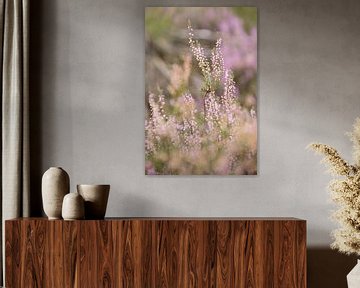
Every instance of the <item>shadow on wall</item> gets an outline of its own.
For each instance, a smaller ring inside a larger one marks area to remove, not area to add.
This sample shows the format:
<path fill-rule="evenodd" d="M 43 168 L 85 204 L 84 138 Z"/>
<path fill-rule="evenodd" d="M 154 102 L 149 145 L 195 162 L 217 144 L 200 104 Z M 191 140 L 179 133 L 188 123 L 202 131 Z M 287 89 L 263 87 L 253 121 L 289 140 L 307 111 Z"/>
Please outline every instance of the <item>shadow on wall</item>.
<path fill-rule="evenodd" d="M 307 270 L 308 282 L 308 288 L 347 288 L 346 276 L 352 269 L 356 263 L 356 256 L 348 256 L 335 251 L 328 248 L 310 248 L 307 252 L 307 260 L 308 266 Z"/>
<path fill-rule="evenodd" d="M 42 120 L 41 89 L 41 85 L 42 49 L 42 30 L 43 24 L 42 22 L 44 13 L 43 0 L 31 2 L 30 9 L 30 27 L 29 60 L 29 85 L 30 133 L 30 188 L 31 194 L 30 201 L 30 216 L 41 216 L 42 207 L 41 194 L 41 181 L 42 173 L 41 169 L 42 155 L 42 143 L 41 139 L 42 131 Z"/>
<path fill-rule="evenodd" d="M 139 192 L 133 191 L 127 191 L 127 194 L 124 193 L 120 202 L 127 204 L 118 209 L 120 210 L 114 215 L 106 215 L 106 217 L 160 217 L 164 216 L 169 217 L 179 217 L 183 216 L 181 212 L 175 207 L 166 207 L 160 203 L 153 201 L 150 199 L 145 199 L 142 197 L 137 196 Z M 113 191 L 114 192 L 110 192 L 110 196 L 108 205 L 107 210 L 116 211 L 116 208 L 109 209 L 109 206 L 112 205 L 111 197 L 113 196 L 112 193 L 117 193 Z M 162 211 L 160 215 L 155 212 Z"/>

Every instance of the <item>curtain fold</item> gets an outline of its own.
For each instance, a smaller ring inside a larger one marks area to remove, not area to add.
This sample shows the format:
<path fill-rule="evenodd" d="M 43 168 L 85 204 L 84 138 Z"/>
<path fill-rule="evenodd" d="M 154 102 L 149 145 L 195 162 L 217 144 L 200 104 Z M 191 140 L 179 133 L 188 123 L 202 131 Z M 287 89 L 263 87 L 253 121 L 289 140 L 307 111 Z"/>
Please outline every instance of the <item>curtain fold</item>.
<path fill-rule="evenodd" d="M 0 0 L 1 17 L 0 21 L 1 35 L 1 106 L 1 133 L 2 137 L 1 146 L 1 189 L 2 209 L 2 270 L 4 275 L 5 251 L 4 244 L 4 221 L 8 219 L 24 216 L 25 217 L 29 216 L 29 174 L 29 123 L 28 64 L 29 30 L 29 0 Z"/>

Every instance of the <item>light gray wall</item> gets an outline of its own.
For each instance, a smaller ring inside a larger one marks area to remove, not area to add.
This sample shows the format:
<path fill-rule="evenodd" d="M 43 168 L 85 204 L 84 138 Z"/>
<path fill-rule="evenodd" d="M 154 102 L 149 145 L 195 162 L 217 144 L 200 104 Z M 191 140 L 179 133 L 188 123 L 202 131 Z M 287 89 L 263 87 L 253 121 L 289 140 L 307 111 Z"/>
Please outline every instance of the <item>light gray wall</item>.
<path fill-rule="evenodd" d="M 31 112 L 34 122 L 40 124 L 34 135 L 36 146 L 33 161 L 40 161 L 36 167 L 42 172 L 50 166 L 62 166 L 70 173 L 72 190 L 80 183 L 110 183 L 112 188 L 107 216 L 293 216 L 308 220 L 308 246 L 327 245 L 330 241 L 329 232 L 334 226 L 328 218 L 332 207 L 325 187 L 330 178 L 319 163 L 320 158 L 305 150 L 305 146 L 314 139 L 334 145 L 349 159 L 351 145 L 344 136 L 344 132 L 350 130 L 354 119 L 360 115 L 360 5 L 355 1 L 324 0 L 320 1 L 267 1 L 222 1 L 222 5 L 249 5 L 258 7 L 259 19 L 259 176 L 247 177 L 151 177 L 144 174 L 144 5 L 191 5 L 194 1 L 184 1 L 54 0 L 40 2 L 41 20 L 36 20 L 40 35 L 34 35 L 39 58 L 33 66 L 33 97 L 39 109 Z M 217 1 L 195 1 L 198 6 L 219 5 Z"/>

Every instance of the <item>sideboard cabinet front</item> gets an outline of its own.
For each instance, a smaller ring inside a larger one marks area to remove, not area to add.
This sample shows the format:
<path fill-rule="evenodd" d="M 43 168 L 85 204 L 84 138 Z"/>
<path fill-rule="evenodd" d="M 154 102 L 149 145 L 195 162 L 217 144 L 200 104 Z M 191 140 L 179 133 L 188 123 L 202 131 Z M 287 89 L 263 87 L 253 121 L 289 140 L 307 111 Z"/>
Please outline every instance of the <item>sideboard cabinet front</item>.
<path fill-rule="evenodd" d="M 179 288 L 189 287 L 260 288 L 264 287 L 285 288 L 306 288 L 306 221 L 294 219 L 245 219 L 241 218 L 219 219 L 179 219 L 175 218 L 145 219 L 124 219 L 77 221 L 48 220 L 40 218 L 24 218 L 6 221 L 6 288 L 35 287 L 55 288 L 72 287 L 96 288 L 103 287 L 129 287 L 134 288 L 151 287 L 156 288 L 160 287 Z"/>

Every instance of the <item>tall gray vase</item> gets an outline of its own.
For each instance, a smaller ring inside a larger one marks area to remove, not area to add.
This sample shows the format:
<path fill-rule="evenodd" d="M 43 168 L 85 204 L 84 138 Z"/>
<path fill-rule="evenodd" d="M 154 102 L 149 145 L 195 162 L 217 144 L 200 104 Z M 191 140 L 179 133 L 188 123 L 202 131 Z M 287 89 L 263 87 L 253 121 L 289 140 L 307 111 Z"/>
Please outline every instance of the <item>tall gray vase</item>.
<path fill-rule="evenodd" d="M 45 212 L 49 219 L 61 219 L 62 207 L 63 199 L 65 195 L 69 193 L 69 189 L 70 181 L 69 176 L 66 171 L 59 167 L 50 167 L 44 174 L 42 178 L 42 192 L 43 208 Z"/>

